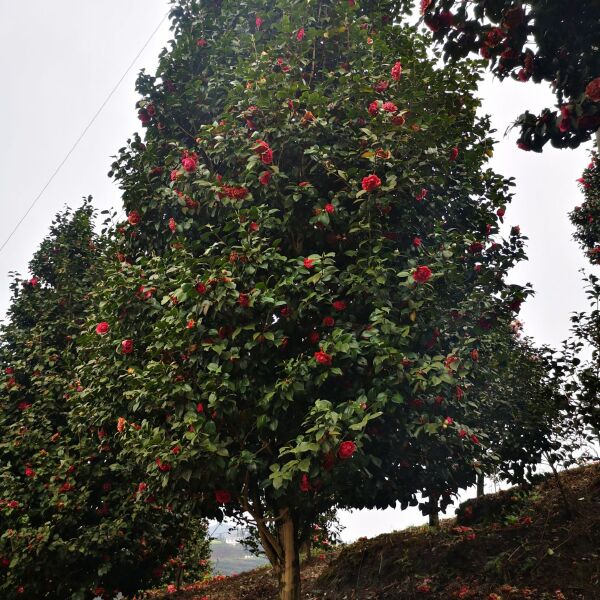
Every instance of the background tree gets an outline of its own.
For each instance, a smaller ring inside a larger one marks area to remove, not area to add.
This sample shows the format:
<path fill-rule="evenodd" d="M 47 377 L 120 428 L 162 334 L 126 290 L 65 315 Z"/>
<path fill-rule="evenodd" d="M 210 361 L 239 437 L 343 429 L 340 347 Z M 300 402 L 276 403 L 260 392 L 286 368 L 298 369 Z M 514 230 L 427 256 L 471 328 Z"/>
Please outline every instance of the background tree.
<path fill-rule="evenodd" d="M 600 354 L 600 287 L 597 275 L 591 274 L 586 278 L 587 292 L 590 303 L 590 312 L 575 313 L 572 318 L 574 337 L 571 341 L 573 355 L 581 355 L 584 350 L 591 350 L 591 355 L 584 360 L 578 374 L 577 396 L 581 419 L 591 430 L 595 436 L 600 438 L 600 379 L 599 375 Z M 584 197 L 582 204 L 574 209 L 570 216 L 575 229 L 574 237 L 580 243 L 592 265 L 600 264 L 600 172 L 597 153 L 593 153 L 591 161 L 583 173 L 579 181 Z"/>
<path fill-rule="evenodd" d="M 600 4 L 595 0 L 576 0 L 566 3 L 549 0 L 421 0 L 421 9 L 425 23 L 433 32 L 434 40 L 444 44 L 445 58 L 453 61 L 477 52 L 487 60 L 493 73 L 502 80 L 509 77 L 522 82 L 549 83 L 556 96 L 558 110 L 546 108 L 537 116 L 527 111 L 516 119 L 522 133 L 517 143 L 522 149 L 540 152 L 548 141 L 558 148 L 574 148 L 587 141 L 600 126 L 600 31 L 597 26 L 600 21 Z"/>
<path fill-rule="evenodd" d="M 264 550 L 279 577 L 281 599 L 299 599 L 299 549 L 322 514 L 335 507 L 378 507 L 417 504 L 417 494 L 432 481 L 443 481 L 444 503 L 456 489 L 470 485 L 486 434 L 465 424 L 472 407 L 473 347 L 511 321 L 521 288 L 504 283 L 505 272 L 523 256 L 523 242 L 516 227 L 507 241 L 497 238 L 511 183 L 485 167 L 491 144 L 488 119 L 477 120 L 474 89 L 480 76 L 472 63 L 436 70 L 423 37 L 391 22 L 397 2 L 353 3 L 324 0 L 310 4 L 303 1 L 204 2 L 178 1 L 172 12 L 175 38 L 171 51 L 163 53 L 157 75 L 140 77 L 140 118 L 147 128 L 145 141 L 134 135 L 111 169 L 121 186 L 128 219 L 119 228 L 118 260 L 105 261 L 103 279 L 94 292 L 95 310 L 82 343 L 88 348 L 77 399 L 81 432 L 100 427 L 123 448 L 121 465 L 138 464 L 146 468 L 146 480 L 161 502 L 206 516 L 245 515 L 256 524 Z"/>
<path fill-rule="evenodd" d="M 531 339 L 520 339 L 513 333 L 498 338 L 494 348 L 495 360 L 499 363 L 494 368 L 502 377 L 491 378 L 481 386 L 481 393 L 485 396 L 482 427 L 489 433 L 491 452 L 482 468 L 491 474 L 511 484 L 529 483 L 543 463 L 564 467 L 572 465 L 579 447 L 579 439 L 571 426 L 574 407 L 569 391 L 575 368 L 569 354 L 544 347 L 536 347 Z"/>
<path fill-rule="evenodd" d="M 130 477 L 113 471 L 118 451 L 101 427 L 82 437 L 74 434 L 71 424 L 71 410 L 79 385 L 74 369 L 78 359 L 77 340 L 89 308 L 89 291 L 100 277 L 99 256 L 104 250 L 104 241 L 93 233 L 93 210 L 89 200 L 74 212 L 67 210 L 57 216 L 49 233 L 30 263 L 31 277 L 27 282 L 16 277 L 12 283 L 13 295 L 7 322 L 0 331 L 0 365 L 5 375 L 1 384 L 0 407 L 0 595 L 4 598 L 38 599 L 45 598 L 61 600 L 113 596 L 116 590 L 129 593 L 157 578 L 157 570 L 170 559 L 180 561 L 179 539 L 186 540 L 188 523 L 183 515 L 162 511 L 156 502 L 142 502 Z M 207 558 L 207 544 L 194 542 L 200 560 Z"/>

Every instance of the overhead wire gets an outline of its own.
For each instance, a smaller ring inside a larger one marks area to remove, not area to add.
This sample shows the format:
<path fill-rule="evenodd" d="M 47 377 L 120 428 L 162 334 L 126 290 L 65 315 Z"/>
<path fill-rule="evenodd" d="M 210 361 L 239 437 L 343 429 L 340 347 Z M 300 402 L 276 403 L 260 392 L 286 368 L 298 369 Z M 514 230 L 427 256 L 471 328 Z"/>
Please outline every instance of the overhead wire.
<path fill-rule="evenodd" d="M 45 184 L 16 224 L 8 236 L 0 246 L 0 253 L 3 251 L 37 203 L 73 153 L 101 113 L 138 60 L 160 29 L 167 18 L 170 11 L 168 11 L 163 17 L 160 22 L 135 56 L 121 77 L 109 93 L 89 122 L 83 130 L 70 149 L 51 175 Z"/>

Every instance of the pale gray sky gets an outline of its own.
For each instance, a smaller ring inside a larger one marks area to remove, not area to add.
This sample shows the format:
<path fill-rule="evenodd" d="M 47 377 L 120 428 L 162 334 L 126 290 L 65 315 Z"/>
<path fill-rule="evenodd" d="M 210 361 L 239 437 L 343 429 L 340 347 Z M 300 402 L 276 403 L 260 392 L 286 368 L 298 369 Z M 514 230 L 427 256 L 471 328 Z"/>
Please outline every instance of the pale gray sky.
<path fill-rule="evenodd" d="M 0 150 L 0 204 L 4 216 L 0 221 L 1 245 L 170 7 L 167 0 L 32 0 L 25 2 L 0 0 L 0 72 L 3 76 L 0 104 L 3 140 Z M 506 215 L 507 226 L 518 224 L 530 239 L 528 249 L 529 261 L 515 269 L 512 280 L 532 283 L 537 293 L 521 310 L 526 332 L 541 343 L 559 344 L 568 334 L 570 313 L 587 308 L 579 270 L 587 265 L 580 250 L 572 240 L 572 228 L 566 215 L 582 198 L 575 181 L 588 163 L 591 144 L 574 151 L 547 149 L 541 156 L 516 149 L 516 132 L 503 137 L 513 118 L 524 108 L 537 109 L 554 103 L 548 88 L 530 83 L 507 82 L 500 84 L 488 78 L 481 89 L 485 112 L 492 114 L 499 141 L 492 164 L 500 173 L 517 178 L 516 196 Z M 16 270 L 25 275 L 28 262 L 45 235 L 53 215 L 67 204 L 77 206 L 82 196 L 93 195 L 98 209 L 120 207 L 119 190 L 106 176 L 113 156 L 133 131 L 141 130 L 134 105 L 137 99 L 133 84 L 140 68 L 154 72 L 159 51 L 171 37 L 166 21 L 90 130 L 6 248 L 0 254 L 0 315 L 4 314 L 10 299 L 8 271 Z M 423 521 L 418 511 L 388 511 L 363 511 L 343 515 L 346 539 L 373 535 Z"/>

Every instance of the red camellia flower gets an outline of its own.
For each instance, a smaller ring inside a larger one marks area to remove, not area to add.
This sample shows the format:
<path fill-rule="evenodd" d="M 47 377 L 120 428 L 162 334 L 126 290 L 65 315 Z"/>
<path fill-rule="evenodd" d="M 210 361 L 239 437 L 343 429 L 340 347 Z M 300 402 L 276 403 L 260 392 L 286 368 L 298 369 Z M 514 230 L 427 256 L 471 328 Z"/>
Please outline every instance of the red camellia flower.
<path fill-rule="evenodd" d="M 418 266 L 413 273 L 413 278 L 415 282 L 421 284 L 425 283 L 431 278 L 432 272 L 430 268 L 426 266 Z"/>
<path fill-rule="evenodd" d="M 333 204 L 329 203 L 327 203 L 324 207 L 325 211 L 329 214 L 331 214 L 335 212 L 335 207 Z"/>
<path fill-rule="evenodd" d="M 196 410 L 199 414 L 204 412 L 204 407 L 202 403 L 198 403 L 196 406 Z"/>
<path fill-rule="evenodd" d="M 485 45 L 489 47 L 496 47 L 501 43 L 504 38 L 505 34 L 503 30 L 499 27 L 495 27 L 490 30 L 487 34 L 485 40 Z"/>
<path fill-rule="evenodd" d="M 168 225 L 168 226 L 172 233 L 174 233 L 176 229 L 177 225 L 175 219 L 171 217 L 169 220 Z"/>
<path fill-rule="evenodd" d="M 417 201 L 421 201 L 426 198 L 426 197 L 428 194 L 428 190 L 424 188 L 422 188 L 415 198 Z"/>
<path fill-rule="evenodd" d="M 262 164 L 268 165 L 272 164 L 273 160 L 273 152 L 269 145 L 265 141 L 261 140 L 257 140 L 254 150 L 260 156 Z"/>
<path fill-rule="evenodd" d="M 133 226 L 137 225 L 140 221 L 140 216 L 138 212 L 134 210 L 130 212 L 128 216 L 128 220 L 129 224 Z"/>
<path fill-rule="evenodd" d="M 374 85 L 373 88 L 376 92 L 381 93 L 385 91 L 389 88 L 389 82 L 385 80 L 381 80 Z"/>
<path fill-rule="evenodd" d="M 245 198 L 248 194 L 248 189 L 244 187 L 238 186 L 222 185 L 222 195 L 230 198 L 236 200 L 241 200 Z"/>
<path fill-rule="evenodd" d="M 334 317 L 328 316 L 324 318 L 322 322 L 323 326 L 328 327 L 333 327 L 335 323 Z"/>
<path fill-rule="evenodd" d="M 121 341 L 121 349 L 123 354 L 128 354 L 132 353 L 134 348 L 134 344 L 133 340 L 129 339 L 128 339 Z"/>
<path fill-rule="evenodd" d="M 34 275 L 28 282 L 31 287 L 36 287 L 39 282 L 38 277 L 37 279 Z"/>
<path fill-rule="evenodd" d="M 208 289 L 206 285 L 202 282 L 198 282 L 197 284 L 196 282 L 195 288 L 198 293 L 202 295 L 206 294 L 206 293 Z"/>
<path fill-rule="evenodd" d="M 95 330 L 98 335 L 105 335 L 109 330 L 109 324 L 106 322 L 101 322 L 96 326 Z"/>
<path fill-rule="evenodd" d="M 459 152 L 459 151 L 458 147 L 453 147 L 451 150 L 449 157 L 450 162 L 451 161 L 455 161 L 457 159 Z"/>
<path fill-rule="evenodd" d="M 334 452 L 330 452 L 324 457 L 323 462 L 323 468 L 327 471 L 331 471 L 333 468 L 335 464 L 335 455 L 332 453 Z"/>
<path fill-rule="evenodd" d="M 422 245 L 422 241 L 421 238 L 417 237 L 415 237 L 414 239 L 413 237 L 412 245 L 416 248 L 420 247 Z"/>
<path fill-rule="evenodd" d="M 171 450 L 172 453 L 176 455 L 180 454 L 181 452 L 181 446 L 179 445 L 175 445 Z"/>
<path fill-rule="evenodd" d="M 586 87 L 585 91 L 585 95 L 589 98 L 594 102 L 600 102 L 600 77 L 597 77 L 589 83 Z"/>
<path fill-rule="evenodd" d="M 342 300 L 337 300 L 332 303 L 333 308 L 338 311 L 342 311 L 346 309 L 347 305 L 346 301 Z"/>
<path fill-rule="evenodd" d="M 506 210 L 503 206 L 496 211 L 497 216 L 501 218 L 503 218 L 505 214 Z"/>
<path fill-rule="evenodd" d="M 470 353 L 471 359 L 475 362 L 479 360 L 479 353 L 477 349 L 472 349 Z"/>
<path fill-rule="evenodd" d="M 117 420 L 117 431 L 121 433 L 124 431 L 126 423 L 127 423 L 126 419 L 122 417 L 119 417 Z"/>
<path fill-rule="evenodd" d="M 309 335 L 309 339 L 311 343 L 316 344 L 319 342 L 320 338 L 319 333 L 316 331 L 312 331 Z"/>
<path fill-rule="evenodd" d="M 35 475 L 35 471 L 30 467 L 26 467 L 25 470 L 25 475 L 28 477 L 34 477 Z"/>
<path fill-rule="evenodd" d="M 208 42 L 203 38 L 199 39 L 198 39 L 196 43 L 198 47 L 206 47 L 208 44 Z"/>
<path fill-rule="evenodd" d="M 196 171 L 198 160 L 196 153 L 189 153 L 188 151 L 184 151 L 184 156 L 181 162 L 183 167 L 185 171 L 190 172 Z"/>
<path fill-rule="evenodd" d="M 461 439 L 466 437 L 467 435 L 467 431 L 463 429 L 460 429 L 458 433 L 458 434 Z"/>
<path fill-rule="evenodd" d="M 374 191 L 381 186 L 381 180 L 376 174 L 372 174 L 367 176 L 362 179 L 362 189 L 368 192 Z"/>
<path fill-rule="evenodd" d="M 284 318 L 286 318 L 290 316 L 291 312 L 291 310 L 286 306 L 285 306 L 280 309 L 280 315 Z"/>
<path fill-rule="evenodd" d="M 14 374 L 14 369 L 11 367 L 7 367 L 5 370 L 5 374 L 8 375 L 10 375 Z"/>
<path fill-rule="evenodd" d="M 452 26 L 454 23 L 454 16 L 452 12 L 450 11 L 442 11 L 439 15 L 439 20 L 440 24 L 443 28 L 447 28 Z"/>
<path fill-rule="evenodd" d="M 218 504 L 227 504 L 231 502 L 232 496 L 231 498 L 231 493 L 227 490 L 216 490 L 215 493 L 215 498 Z"/>
<path fill-rule="evenodd" d="M 368 111 L 372 116 L 376 116 L 378 114 L 379 110 L 379 103 L 378 101 L 374 101 L 370 103 L 368 107 Z"/>
<path fill-rule="evenodd" d="M 384 103 L 383 102 L 382 109 L 386 112 L 394 113 L 398 111 L 398 108 L 393 102 L 389 101 Z"/>
<path fill-rule="evenodd" d="M 470 253 L 475 254 L 481 253 L 484 249 L 484 244 L 480 242 L 474 242 L 469 245 L 468 250 Z"/>
<path fill-rule="evenodd" d="M 268 185 L 271 179 L 271 172 L 267 171 L 263 171 L 259 177 L 259 183 L 265 186 Z"/>
<path fill-rule="evenodd" d="M 352 457 L 356 450 L 356 444 L 352 441 L 346 441 L 341 443 L 338 452 L 338 457 L 341 459 L 348 459 Z"/>
<path fill-rule="evenodd" d="M 187 321 L 186 327 L 187 329 L 191 329 L 195 327 L 196 323 L 194 319 L 191 319 Z"/>
<path fill-rule="evenodd" d="M 240 293 L 238 299 L 238 304 L 242 307 L 247 307 L 249 306 L 249 302 L 250 300 L 248 294 L 242 293 Z"/>
<path fill-rule="evenodd" d="M 402 66 L 400 62 L 396 62 L 393 66 L 391 70 L 391 75 L 392 79 L 396 81 L 400 80 L 402 72 Z"/>
<path fill-rule="evenodd" d="M 300 490 L 303 492 L 309 492 L 311 488 L 310 480 L 309 479 L 308 475 L 304 473 L 301 477 L 300 486 Z"/>
<path fill-rule="evenodd" d="M 301 41 L 304 39 L 305 35 L 305 30 L 303 27 L 299 29 L 296 35 L 296 37 L 297 41 Z"/>
<path fill-rule="evenodd" d="M 316 361 L 320 364 L 327 366 L 331 366 L 332 364 L 332 356 L 328 354 L 321 350 L 319 351 L 314 353 L 314 357 Z"/>
<path fill-rule="evenodd" d="M 171 470 L 172 466 L 168 463 L 163 462 L 160 458 L 157 458 L 155 462 L 158 468 L 161 472 L 167 472 Z"/>
<path fill-rule="evenodd" d="M 260 29 L 262 24 L 264 23 L 263 19 L 259 16 L 257 16 L 255 20 L 255 24 L 258 31 Z"/>
<path fill-rule="evenodd" d="M 479 445 L 480 442 L 479 441 L 478 437 L 474 434 L 473 433 L 470 437 L 471 440 L 474 444 Z"/>
<path fill-rule="evenodd" d="M 313 260 L 309 258 L 305 258 L 303 262 L 304 267 L 308 269 L 310 269 L 314 268 L 314 262 Z"/>
<path fill-rule="evenodd" d="M 424 14 L 430 5 L 432 1 L 433 0 L 421 0 L 420 5 L 420 10 L 421 14 Z"/>

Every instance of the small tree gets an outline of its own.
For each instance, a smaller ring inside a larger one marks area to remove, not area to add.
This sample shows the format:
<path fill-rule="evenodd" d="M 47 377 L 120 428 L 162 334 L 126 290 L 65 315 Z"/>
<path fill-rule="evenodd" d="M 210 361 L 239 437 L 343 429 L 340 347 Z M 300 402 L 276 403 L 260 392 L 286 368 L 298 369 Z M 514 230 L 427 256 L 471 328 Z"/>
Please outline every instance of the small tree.
<path fill-rule="evenodd" d="M 568 465 L 573 459 L 578 446 L 576 437 L 568 427 L 573 409 L 568 391 L 574 369 L 572 362 L 565 354 L 543 347 L 536 347 L 531 340 L 504 335 L 504 340 L 499 339 L 495 347 L 497 360 L 502 363 L 495 368 L 503 376 L 491 380 L 480 388 L 485 397 L 481 425 L 490 437 L 490 455 L 484 468 L 500 478 L 513 484 L 523 484 L 531 481 L 534 474 L 545 461 L 555 464 Z"/>
<path fill-rule="evenodd" d="M 484 167 L 492 144 L 487 119 L 477 120 L 473 90 L 479 77 L 473 64 L 436 70 L 422 37 L 391 22 L 397 2 L 352 3 L 335 1 L 204 2 L 178 1 L 173 11 L 176 38 L 171 52 L 163 54 L 157 76 L 140 77 L 140 117 L 147 129 L 145 140 L 134 136 L 111 169 L 121 185 L 128 218 L 117 230 L 121 240 L 116 259 L 106 262 L 103 280 L 94 292 L 95 314 L 82 341 L 88 347 L 78 398 L 81 428 L 103 428 L 124 447 L 124 460 L 145 467 L 147 480 L 161 501 L 211 517 L 236 514 L 251 519 L 279 579 L 281 600 L 300 598 L 299 550 L 321 515 L 335 507 L 379 507 L 414 504 L 418 493 L 432 481 L 443 482 L 444 498 L 472 482 L 485 433 L 463 424 L 471 411 L 472 347 L 512 320 L 514 298 L 522 291 L 503 282 L 506 272 L 524 253 L 517 228 L 506 242 L 496 238 L 511 184 Z"/>
<path fill-rule="evenodd" d="M 590 303 L 590 312 L 575 313 L 572 318 L 574 338 L 571 342 L 574 355 L 580 355 L 583 348 L 592 350 L 591 360 L 585 360 L 578 373 L 578 385 L 575 390 L 578 401 L 579 414 L 584 424 L 591 429 L 595 436 L 600 438 L 600 374 L 598 370 L 600 343 L 600 285 L 597 275 L 591 274 L 586 278 L 587 293 Z M 592 159 L 579 180 L 585 200 L 571 212 L 571 220 L 576 229 L 574 236 L 585 251 L 591 264 L 600 265 L 600 169 L 598 165 L 598 155 L 594 152 Z"/>
<path fill-rule="evenodd" d="M 13 297 L 6 322 L 0 333 L 0 365 L 5 375 L 0 388 L 0 515 L 0 591 L 2 598 L 75 600 L 93 596 L 104 596 L 118 590 L 129 593 L 152 581 L 154 571 L 170 558 L 181 554 L 177 544 L 187 523 L 182 515 L 165 512 L 158 521 L 158 504 L 138 501 L 130 476 L 136 471 L 130 467 L 126 473 L 115 472 L 118 452 L 101 428 L 81 437 L 74 433 L 71 412 L 79 385 L 74 369 L 78 359 L 77 341 L 89 307 L 88 293 L 100 276 L 97 265 L 105 243 L 93 233 L 93 210 L 89 200 L 74 212 L 67 210 L 56 217 L 50 232 L 29 264 L 33 277 L 28 280 L 13 279 Z M 199 544 L 198 550 L 205 559 L 208 549 Z"/>
<path fill-rule="evenodd" d="M 445 59 L 456 60 L 476 52 L 487 60 L 493 73 L 502 80 L 509 77 L 522 82 L 548 82 L 556 95 L 558 111 L 546 108 L 537 116 L 527 112 L 518 117 L 516 123 L 522 128 L 518 144 L 522 149 L 540 152 L 548 141 L 558 148 L 574 148 L 587 141 L 600 126 L 600 32 L 597 25 L 600 20 L 600 4 L 595 0 L 572 0 L 567 3 L 548 0 L 474 0 L 421 0 L 421 9 L 425 23 L 433 32 L 434 40 L 444 43 Z"/>

